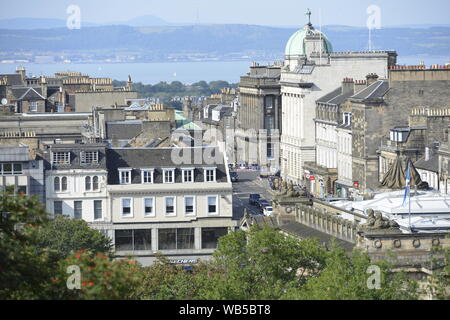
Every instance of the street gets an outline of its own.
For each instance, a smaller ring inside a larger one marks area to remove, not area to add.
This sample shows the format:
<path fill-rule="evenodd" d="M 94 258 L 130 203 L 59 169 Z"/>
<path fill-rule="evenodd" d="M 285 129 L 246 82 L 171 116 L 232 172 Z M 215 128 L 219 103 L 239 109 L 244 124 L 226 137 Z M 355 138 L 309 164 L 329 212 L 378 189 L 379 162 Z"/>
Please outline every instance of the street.
<path fill-rule="evenodd" d="M 233 219 L 241 219 L 244 214 L 244 208 L 246 208 L 250 214 L 261 214 L 257 207 L 249 204 L 249 195 L 253 193 L 261 194 L 261 197 L 271 201 L 272 195 L 270 189 L 268 185 L 267 179 L 259 180 L 259 171 L 238 171 L 238 182 L 233 182 Z"/>

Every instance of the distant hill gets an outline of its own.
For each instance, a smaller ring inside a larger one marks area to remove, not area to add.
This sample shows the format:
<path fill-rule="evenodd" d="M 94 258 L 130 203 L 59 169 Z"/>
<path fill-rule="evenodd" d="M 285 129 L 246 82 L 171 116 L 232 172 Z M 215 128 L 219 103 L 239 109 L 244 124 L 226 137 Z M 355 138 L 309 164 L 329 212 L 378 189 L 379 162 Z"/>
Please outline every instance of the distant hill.
<path fill-rule="evenodd" d="M 256 52 L 272 53 L 282 57 L 287 40 L 299 28 L 281 28 L 253 25 L 228 24 L 224 25 L 154 26 L 127 26 L 123 25 L 87 27 L 85 23 L 80 30 L 68 30 L 60 20 L 39 21 L 40 29 L 32 30 L 25 28 L 21 30 L 16 30 L 9 25 L 9 29 L 3 28 L 5 20 L 0 20 L 0 40 L 3 52 L 16 52 L 31 51 L 36 54 L 42 52 L 108 52 L 137 52 L 141 55 L 164 57 L 181 53 L 226 54 L 237 53 L 250 56 Z M 428 28 L 388 28 L 372 31 L 373 49 L 395 49 L 399 54 L 408 56 L 423 54 L 448 56 L 450 52 L 450 27 L 432 27 Z M 367 50 L 368 32 L 365 28 L 342 26 L 324 26 L 322 30 L 332 42 L 334 51 L 356 51 Z M 134 20 L 135 25 L 141 25 L 149 23 L 162 24 L 165 20 L 150 17 Z M 61 25 L 55 28 L 45 29 L 45 25 L 49 27 L 52 23 Z M 27 26 L 32 26 L 30 21 Z"/>
<path fill-rule="evenodd" d="M 27 30 L 40 29 L 66 28 L 66 20 L 62 19 L 54 19 L 32 18 L 13 18 L 11 19 L 0 19 L 0 29 Z M 82 25 L 86 27 L 98 26 L 98 24 L 91 23 L 82 21 Z"/>

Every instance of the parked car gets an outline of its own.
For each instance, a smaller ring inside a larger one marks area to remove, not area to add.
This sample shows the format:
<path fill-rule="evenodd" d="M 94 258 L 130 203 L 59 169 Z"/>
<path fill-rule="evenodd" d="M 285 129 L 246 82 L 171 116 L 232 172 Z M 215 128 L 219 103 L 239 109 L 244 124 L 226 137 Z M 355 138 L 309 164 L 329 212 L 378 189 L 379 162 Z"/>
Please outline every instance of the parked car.
<path fill-rule="evenodd" d="M 249 199 L 249 204 L 254 205 L 256 205 L 258 200 L 259 198 L 260 200 L 261 196 L 260 194 L 250 194 Z"/>
<path fill-rule="evenodd" d="M 238 180 L 238 176 L 237 172 L 233 171 L 230 172 L 230 177 L 232 182 L 237 182 Z"/>
<path fill-rule="evenodd" d="M 267 206 L 271 206 L 271 204 L 268 200 L 261 198 L 256 201 L 256 205 L 260 210 L 262 212 L 264 207 Z"/>
<path fill-rule="evenodd" d="M 263 214 L 266 216 L 271 216 L 273 211 L 273 207 L 271 206 L 265 206 L 263 209 Z"/>

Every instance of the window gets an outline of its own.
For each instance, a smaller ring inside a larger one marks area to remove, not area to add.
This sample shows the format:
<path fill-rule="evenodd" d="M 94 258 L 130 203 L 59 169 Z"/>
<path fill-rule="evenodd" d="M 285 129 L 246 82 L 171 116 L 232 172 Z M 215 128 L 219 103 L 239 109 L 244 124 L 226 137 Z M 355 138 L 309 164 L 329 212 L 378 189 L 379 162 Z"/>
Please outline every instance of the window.
<path fill-rule="evenodd" d="M 63 202 L 61 201 L 54 201 L 53 204 L 54 214 L 61 214 L 63 213 L 62 206 L 63 206 Z"/>
<path fill-rule="evenodd" d="M 142 169 L 141 174 L 141 180 L 143 184 L 153 183 L 153 174 L 154 170 L 152 169 Z"/>
<path fill-rule="evenodd" d="M 218 240 L 221 237 L 227 234 L 228 232 L 227 228 L 202 228 L 202 249 L 204 249 L 217 248 Z"/>
<path fill-rule="evenodd" d="M 206 182 L 215 182 L 216 180 L 216 169 L 214 168 L 210 168 L 208 169 L 204 169 L 205 181 Z"/>
<path fill-rule="evenodd" d="M 70 164 L 70 152 L 53 152 L 52 155 L 52 164 Z"/>
<path fill-rule="evenodd" d="M 165 197 L 165 214 L 168 216 L 174 216 L 176 215 L 175 198 L 176 197 Z"/>
<path fill-rule="evenodd" d="M 132 209 L 132 198 L 123 198 L 121 199 L 122 211 L 121 210 L 123 218 L 124 217 L 131 217 L 133 216 Z"/>
<path fill-rule="evenodd" d="M 94 219 L 102 219 L 102 200 L 94 200 Z"/>
<path fill-rule="evenodd" d="M 131 182 L 131 169 L 119 169 L 119 176 L 120 184 L 130 184 Z"/>
<path fill-rule="evenodd" d="M 272 143 L 267 143 L 267 158 L 270 159 L 274 159 L 274 144 Z"/>
<path fill-rule="evenodd" d="M 144 198 L 144 216 L 155 216 L 154 205 L 154 197 L 150 197 L 152 198 Z"/>
<path fill-rule="evenodd" d="M 81 219 L 82 217 L 82 201 L 74 201 L 74 218 L 77 219 Z"/>
<path fill-rule="evenodd" d="M 177 229 L 177 235 L 176 233 L 177 241 L 177 249 L 193 249 L 195 243 L 194 228 L 179 228 L 181 229 Z"/>
<path fill-rule="evenodd" d="M 82 151 L 80 155 L 81 160 L 81 164 L 94 164 L 98 163 L 98 151 Z"/>
<path fill-rule="evenodd" d="M 37 101 L 30 101 L 29 104 L 29 112 L 37 112 L 37 110 L 38 104 L 37 106 Z"/>
<path fill-rule="evenodd" d="M 182 172 L 183 178 L 183 182 L 185 183 L 194 182 L 194 169 L 183 169 Z"/>
<path fill-rule="evenodd" d="M 11 163 L 4 163 L 3 166 L 3 174 L 6 175 L 10 175 L 12 174 L 12 170 L 13 166 Z"/>
<path fill-rule="evenodd" d="M 217 208 L 218 197 L 216 196 L 208 196 L 207 199 L 207 213 L 210 214 L 216 214 L 218 213 Z"/>
<path fill-rule="evenodd" d="M 193 249 L 195 244 L 195 239 L 194 228 L 180 228 L 178 229 L 173 228 L 169 229 L 158 229 L 158 244 L 159 250 L 187 249 Z"/>
<path fill-rule="evenodd" d="M 14 163 L 13 166 L 13 174 L 22 174 L 22 164 L 20 163 Z"/>
<path fill-rule="evenodd" d="M 184 199 L 185 215 L 195 215 L 195 197 L 193 196 L 185 196 Z"/>
<path fill-rule="evenodd" d="M 174 169 L 164 169 L 163 171 L 164 181 L 162 182 L 167 183 L 174 183 Z"/>
<path fill-rule="evenodd" d="M 137 230 L 133 230 L 134 250 L 152 250 L 151 245 L 151 229 L 135 229 Z"/>
<path fill-rule="evenodd" d="M 176 243 L 177 245 L 176 238 L 176 229 L 159 229 L 158 232 L 158 249 L 161 250 L 165 250 L 176 249 Z"/>
<path fill-rule="evenodd" d="M 86 178 L 85 176 L 85 190 L 87 191 L 91 190 L 92 185 L 91 184 L 91 177 L 87 176 Z"/>
<path fill-rule="evenodd" d="M 99 190 L 99 178 L 98 176 L 94 176 L 92 180 L 93 186 L 93 190 L 96 191 L 94 190 Z"/>
<path fill-rule="evenodd" d="M 61 180 L 61 191 L 67 191 L 67 177 L 62 177 Z"/>
<path fill-rule="evenodd" d="M 0 164 L 0 174 L 7 175 L 15 175 L 22 174 L 22 164 L 20 163 L 2 163 L 4 164 Z"/>
<path fill-rule="evenodd" d="M 133 230 L 115 230 L 115 249 L 118 251 L 122 251 L 133 250 Z"/>
<path fill-rule="evenodd" d="M 56 192 L 61 191 L 60 179 L 59 177 L 55 177 L 54 180 L 54 191 Z"/>

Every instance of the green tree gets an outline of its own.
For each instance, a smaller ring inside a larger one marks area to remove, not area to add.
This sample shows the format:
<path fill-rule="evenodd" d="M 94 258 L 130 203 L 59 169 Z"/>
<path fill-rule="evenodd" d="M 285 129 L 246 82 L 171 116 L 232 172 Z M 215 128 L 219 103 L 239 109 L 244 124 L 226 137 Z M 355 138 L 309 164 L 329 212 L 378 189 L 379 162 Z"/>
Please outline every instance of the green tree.
<path fill-rule="evenodd" d="M 296 288 L 291 288 L 283 297 L 284 299 L 315 300 L 388 300 L 411 299 L 417 299 L 417 285 L 414 281 L 410 281 L 405 274 L 391 271 L 391 266 L 386 262 L 382 261 L 375 263 L 371 262 L 370 257 L 365 253 L 355 249 L 350 255 L 343 250 L 334 246 L 330 251 L 326 260 L 326 267 L 321 271 L 319 276 L 310 278 L 303 286 Z M 375 266 L 379 268 L 380 272 L 380 277 L 379 288 L 369 288 L 368 283 L 369 278 L 373 273 L 368 273 L 369 266 Z"/>
<path fill-rule="evenodd" d="M 52 299 L 115 300 L 137 299 L 136 293 L 143 276 L 143 269 L 136 261 L 130 258 L 118 259 L 114 260 L 110 257 L 100 253 L 95 253 L 85 250 L 79 250 L 59 262 L 55 276 L 51 280 L 51 285 Z M 67 282 L 75 284 L 76 280 L 68 278 L 73 275 L 68 267 L 78 266 L 80 272 L 79 285 L 79 289 L 75 288 L 68 288 Z"/>
<path fill-rule="evenodd" d="M 37 247 L 43 249 L 45 248 L 52 249 L 57 256 L 58 259 L 63 259 L 73 252 L 83 249 L 85 250 L 89 250 L 95 253 L 103 253 L 110 254 L 112 247 L 111 239 L 98 230 L 91 228 L 86 221 L 79 219 L 73 219 L 63 216 L 58 216 L 45 225 L 37 232 L 36 239 Z"/>
<path fill-rule="evenodd" d="M 56 260 L 50 259 L 48 250 L 38 250 L 35 238 L 38 229 L 46 224 L 48 220 L 44 206 L 39 202 L 37 198 L 19 195 L 18 197 L 11 192 L 5 192 L 0 194 L 0 299 L 30 299 L 45 298 L 48 291 L 49 282 L 53 274 L 56 264 Z"/>
<path fill-rule="evenodd" d="M 233 232 L 221 238 L 217 249 L 214 254 L 213 264 L 215 272 L 211 273 L 204 282 L 205 286 L 201 292 L 202 296 L 209 299 L 279 299 L 288 288 L 298 286 L 308 278 L 313 276 L 323 268 L 326 252 L 313 240 L 300 240 L 285 235 L 272 228 L 267 227 L 261 228 L 254 226 L 247 233 L 241 230 Z"/>
<path fill-rule="evenodd" d="M 198 299 L 202 299 L 201 290 L 204 285 L 205 277 L 212 269 L 211 263 L 201 263 L 197 264 L 190 270 L 184 270 L 181 266 L 170 263 L 168 259 L 162 255 L 158 255 L 155 263 L 145 268 L 144 267 L 142 281 L 140 286 L 136 292 L 136 294 L 140 299 L 175 300 Z"/>

